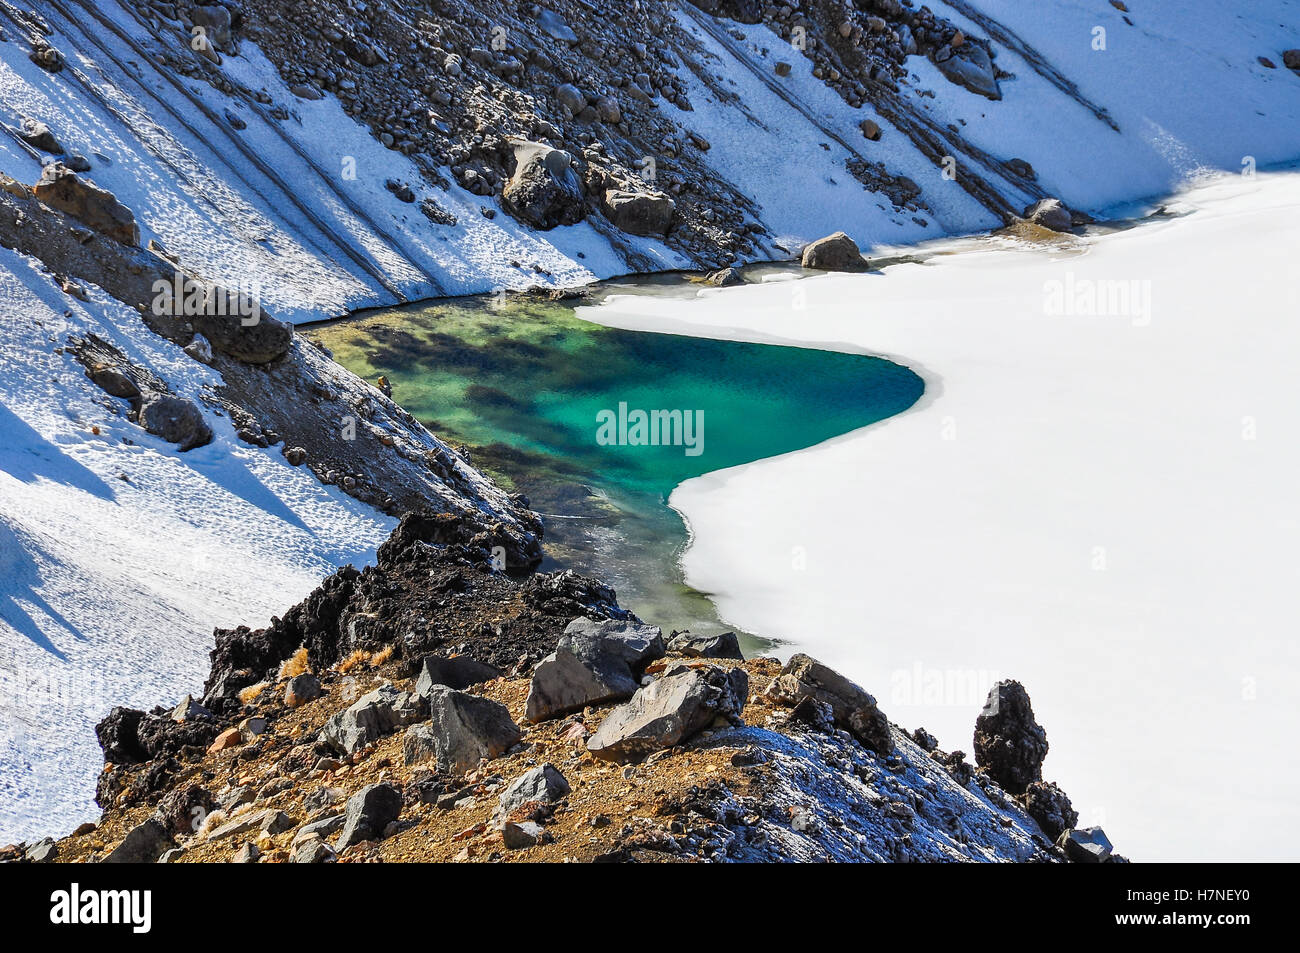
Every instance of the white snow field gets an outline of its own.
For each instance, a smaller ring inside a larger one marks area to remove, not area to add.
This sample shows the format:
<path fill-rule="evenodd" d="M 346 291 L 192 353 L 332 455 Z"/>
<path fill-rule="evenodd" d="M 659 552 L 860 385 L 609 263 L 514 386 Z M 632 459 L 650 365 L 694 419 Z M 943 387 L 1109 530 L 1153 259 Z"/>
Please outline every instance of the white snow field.
<path fill-rule="evenodd" d="M 693 530 L 684 565 L 688 582 L 713 596 L 724 619 L 817 656 L 867 686 L 899 725 L 930 728 L 945 748 L 970 751 L 973 723 L 989 685 L 1000 676 L 1023 680 L 1052 745 L 1044 773 L 1071 794 L 1083 825 L 1102 824 L 1119 851 L 1137 860 L 1296 860 L 1300 850 L 1287 835 L 1300 768 L 1287 749 L 1300 730 L 1295 700 L 1300 664 L 1294 621 L 1300 500 L 1300 401 L 1293 364 L 1300 345 L 1293 255 L 1300 244 L 1300 173 L 1222 178 L 1181 196 L 1170 208 L 1180 214 L 1114 233 L 1034 247 L 994 238 L 951 241 L 924 263 L 896 264 L 875 275 L 833 275 L 705 292 L 693 303 L 623 296 L 581 314 L 612 326 L 882 354 L 913 368 L 926 379 L 927 394 L 907 413 L 805 451 L 707 475 L 681 485 L 670 498 Z"/>
<path fill-rule="evenodd" d="M 54 353 L 73 334 L 96 333 L 165 377 L 175 392 L 192 397 L 219 377 L 143 326 L 137 313 L 95 291 L 87 304 L 65 295 L 37 263 L 0 248 L 0 515 L 0 841 L 63 833 L 98 814 L 93 802 L 95 779 L 102 762 L 92 726 L 116 704 L 148 709 L 202 689 L 214 626 L 261 626 L 306 595 L 338 565 L 368 562 L 395 522 L 286 462 L 281 454 L 249 447 L 237 439 L 227 418 L 206 413 L 216 436 L 212 444 L 184 453 L 123 419 L 70 355 Z"/>

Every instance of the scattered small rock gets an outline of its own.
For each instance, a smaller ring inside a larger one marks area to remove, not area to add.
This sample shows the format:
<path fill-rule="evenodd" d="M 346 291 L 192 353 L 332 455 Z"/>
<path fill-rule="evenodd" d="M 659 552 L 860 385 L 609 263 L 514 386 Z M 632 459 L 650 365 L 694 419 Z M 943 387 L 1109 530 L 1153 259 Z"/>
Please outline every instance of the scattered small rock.
<path fill-rule="evenodd" d="M 687 631 L 673 637 L 666 647 L 669 652 L 690 657 L 717 659 L 732 659 L 743 660 L 738 638 L 732 631 L 710 636 L 693 636 Z"/>
<path fill-rule="evenodd" d="M 291 678 L 286 685 L 284 696 L 285 705 L 290 708 L 296 708 L 321 696 L 322 688 L 319 679 L 311 673 L 303 673 Z"/>
<path fill-rule="evenodd" d="M 1029 222 L 1057 232 L 1069 232 L 1073 224 L 1071 212 L 1058 198 L 1045 198 L 1024 209 L 1024 218 Z"/>
<path fill-rule="evenodd" d="M 1101 863 L 1107 861 L 1112 855 L 1114 848 L 1101 827 L 1091 827 L 1090 828 L 1070 830 L 1062 833 L 1057 843 L 1064 851 L 1068 859 L 1076 863 Z"/>
<path fill-rule="evenodd" d="M 402 796 L 395 787 L 386 783 L 377 783 L 365 786 L 351 797 L 347 803 L 343 828 L 335 845 L 335 851 L 341 851 L 355 843 L 380 838 L 387 825 L 399 817 L 403 803 Z"/>

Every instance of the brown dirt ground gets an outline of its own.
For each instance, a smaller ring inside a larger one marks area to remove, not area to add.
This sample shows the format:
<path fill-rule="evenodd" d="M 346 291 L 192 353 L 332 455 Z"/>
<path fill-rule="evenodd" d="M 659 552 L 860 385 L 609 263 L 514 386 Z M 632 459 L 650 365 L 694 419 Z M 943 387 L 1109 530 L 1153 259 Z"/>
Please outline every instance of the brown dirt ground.
<path fill-rule="evenodd" d="M 717 779 L 743 795 L 765 766 L 737 767 L 730 763 L 735 747 L 678 747 L 661 754 L 652 762 L 627 767 L 593 758 L 581 743 L 561 737 L 564 718 L 529 726 L 522 717 L 529 684 L 528 678 L 503 678 L 475 687 L 474 692 L 504 703 L 525 735 L 515 752 L 485 763 L 462 779 L 465 786 L 475 785 L 473 804 L 449 809 L 407 801 L 398 823 L 405 828 L 386 839 L 355 845 L 339 855 L 340 862 L 589 862 L 620 847 L 634 849 L 668 828 L 672 802 L 683 798 L 691 787 Z M 294 710 L 281 704 L 282 684 L 268 687 L 256 706 L 272 720 L 256 759 L 240 760 L 247 745 L 207 755 L 199 762 L 188 764 L 176 781 L 193 780 L 217 794 L 227 782 L 260 787 L 281 775 L 279 763 L 298 741 L 315 736 L 329 716 L 346 705 L 336 672 L 323 677 L 328 693 Z M 289 774 L 292 786 L 244 808 L 256 812 L 270 807 L 285 811 L 299 824 L 343 810 L 346 798 L 368 784 L 384 781 L 403 787 L 430 769 L 403 763 L 402 730 L 397 731 L 334 771 L 307 770 Z M 549 842 L 509 851 L 491 822 L 500 791 L 523 772 L 547 761 L 557 766 L 573 790 L 545 824 Z M 95 830 L 59 842 L 59 860 L 85 863 L 100 858 L 154 811 L 153 804 L 109 809 Z M 760 658 L 741 663 L 750 675 L 750 698 L 743 715 L 747 724 L 765 724 L 775 712 L 763 691 L 781 667 L 777 660 Z M 252 835 L 242 835 L 215 842 L 192 840 L 179 862 L 227 862 Z M 277 836 L 256 835 L 263 862 L 288 862 L 297 827 Z M 303 798 L 325 786 L 342 792 L 332 808 L 310 817 Z M 351 672 L 360 694 L 378 686 L 394 667 L 386 664 L 377 671 Z M 610 707 L 584 712 L 585 726 L 594 732 Z M 413 690 L 414 680 L 389 678 L 399 689 Z M 678 859 L 672 854 L 654 853 L 654 860 Z M 692 817 L 692 828 L 711 823 Z M 205 782 L 201 774 L 205 769 L 214 775 Z"/>

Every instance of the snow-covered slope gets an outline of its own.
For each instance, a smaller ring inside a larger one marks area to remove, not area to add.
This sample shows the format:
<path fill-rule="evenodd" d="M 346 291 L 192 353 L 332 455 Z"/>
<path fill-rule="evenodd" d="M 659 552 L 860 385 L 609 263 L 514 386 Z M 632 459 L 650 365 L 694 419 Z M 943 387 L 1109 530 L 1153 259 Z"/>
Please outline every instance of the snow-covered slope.
<path fill-rule="evenodd" d="M 1044 771 L 1072 795 L 1083 825 L 1101 824 L 1134 860 L 1295 860 L 1297 847 L 1285 835 L 1300 774 L 1285 750 L 1300 730 L 1292 687 L 1300 677 L 1300 656 L 1291 633 L 1297 565 L 1290 542 L 1300 524 L 1297 394 L 1292 364 L 1300 339 L 1295 319 L 1300 297 L 1288 274 L 1300 236 L 1300 173 L 1225 179 L 1185 196 L 1172 209 L 1186 215 L 1042 248 L 983 238 L 941 245 L 925 263 L 892 265 L 881 275 L 831 276 L 708 292 L 694 303 L 625 296 L 582 314 L 614 326 L 879 353 L 909 365 L 926 379 L 927 395 L 905 414 L 816 448 L 691 480 L 671 496 L 694 532 L 685 565 L 688 582 L 713 595 L 725 619 L 823 657 L 875 693 L 891 719 L 930 728 L 945 747 L 967 747 L 971 721 L 993 680 L 1012 676 L 1027 685 L 1052 746 Z"/>
<path fill-rule="evenodd" d="M 113 192 L 141 221 L 142 244 L 153 238 L 201 275 L 229 287 L 254 289 L 270 312 L 287 320 L 317 319 L 374 304 L 546 282 L 533 274 L 526 283 L 511 259 L 535 263 L 549 271 L 555 285 L 574 285 L 627 270 L 610 246 L 585 223 L 541 236 L 502 214 L 490 221 L 479 212 L 485 202 L 453 185 L 448 192 L 424 188 L 460 220 L 455 227 L 433 226 L 414 205 L 401 202 L 384 187 L 387 178 L 421 181 L 410 158 L 386 149 L 331 98 L 311 102 L 294 97 L 255 46 L 245 43 L 243 55 L 225 59 L 227 75 L 293 107 L 297 116 L 281 124 L 203 84 L 156 69 L 121 39 L 88 20 L 76 29 L 50 7 L 46 12 L 71 67 L 52 75 L 30 62 L 11 33 L 0 51 L 0 120 L 17 127 L 23 116 L 41 117 L 68 150 L 91 158 L 93 180 Z M 40 175 L 37 160 L 0 136 L 0 170 L 30 184 Z M 124 34 L 142 44 L 150 43 L 147 32 L 116 3 L 100 8 Z M 248 126 L 236 133 L 223 116 L 228 108 Z M 657 255 L 666 269 L 685 263 L 662 249 Z"/>
<path fill-rule="evenodd" d="M 1300 75 L 1255 61 L 1300 44 L 1296 0 L 1276 0 L 1244 9 L 1208 2 L 1132 6 L 1133 27 L 1105 0 L 1025 4 L 982 0 L 933 7 L 977 36 L 993 35 L 1004 99 L 995 103 L 950 83 L 922 55 L 909 56 L 898 102 L 950 141 L 939 144 L 954 157 L 954 179 L 876 108 L 852 109 L 812 74 L 810 61 L 765 26 L 737 27 L 683 3 L 676 17 L 693 48 L 678 51 L 703 64 L 728 96 L 724 100 L 684 64 L 677 72 L 691 91 L 692 112 L 662 102 L 662 114 L 714 143 L 705 160 L 754 202 L 758 218 L 785 248 L 841 228 L 868 246 L 985 229 L 998 219 L 963 189 L 964 176 L 984 176 L 1016 210 L 1036 194 L 980 158 L 1027 159 L 1039 173 L 1037 187 L 1085 210 L 1167 192 L 1201 169 L 1239 170 L 1247 160 L 1264 166 L 1300 155 Z M 24 115 L 44 120 L 66 147 L 92 159 L 92 177 L 135 211 L 145 240 L 155 238 L 198 272 L 233 287 L 254 286 L 275 315 L 298 321 L 397 300 L 541 284 L 571 285 L 628 271 L 626 259 L 589 222 L 537 234 L 502 213 L 486 219 L 497 200 L 426 186 L 410 158 L 385 148 L 331 96 L 313 102 L 294 96 L 253 42 L 222 61 L 225 76 L 293 110 L 283 123 L 203 83 L 162 69 L 140 52 L 157 46 L 147 29 L 118 3 L 96 4 L 95 17 L 74 17 L 75 6 L 38 2 L 70 64 L 60 74 L 47 74 L 26 58 L 13 21 L 0 14 L 0 120 L 17 127 Z M 932 213 L 904 214 L 848 174 L 844 160 L 857 155 L 917 182 Z M 416 183 L 417 197 L 432 196 L 458 219 L 456 226 L 436 226 L 384 188 L 388 178 Z M 37 160 L 0 135 L 0 170 L 29 183 L 40 173 Z M 623 235 L 619 241 L 664 269 L 688 264 L 660 241 Z M 879 142 L 867 142 L 857 127 L 864 118 L 875 118 L 885 130 Z M 1094 50 L 1094 28 L 1106 29 L 1106 49 Z M 792 63 L 787 78 L 772 74 L 777 59 Z M 1098 118 L 1084 102 L 1103 108 L 1119 130 Z M 227 110 L 248 126 L 232 130 Z"/>
<path fill-rule="evenodd" d="M 1155 197 L 1181 188 L 1191 176 L 1214 171 L 1236 172 L 1291 161 L 1300 155 L 1300 76 L 1281 66 L 1283 50 L 1300 47 L 1300 3 L 1291 0 L 1226 5 L 1212 0 L 1181 0 L 1177 3 L 1132 2 L 1124 14 L 1105 0 L 1059 0 L 1030 4 L 1007 0 L 936 1 L 931 8 L 977 36 L 992 36 L 999 67 L 1015 75 L 1001 82 L 1002 101 L 990 102 L 973 95 L 938 95 L 927 104 L 938 122 L 960 124 L 963 137 L 996 155 L 1026 158 L 1038 172 L 1040 185 L 1074 206 L 1095 211 L 1138 198 Z M 1110 128 L 1079 101 L 1066 95 L 1032 64 L 1039 60 L 1025 49 L 1079 88 L 1079 98 L 1102 107 L 1118 128 Z M 932 63 L 915 56 L 909 60 L 924 87 L 941 91 L 946 84 Z M 983 25 L 992 19 L 1014 42 L 1003 43 Z M 1276 64 L 1271 70 L 1257 62 L 1262 55 Z M 963 14 L 970 11 L 981 14 L 978 22 Z"/>
<path fill-rule="evenodd" d="M 114 704 L 146 707 L 201 687 L 214 625 L 262 625 L 343 562 L 366 563 L 395 522 L 286 462 L 280 454 L 252 448 L 236 439 L 228 419 L 207 414 L 217 438 L 210 445 L 184 453 L 123 419 L 123 403 L 104 396 L 69 353 L 56 353 L 71 334 L 95 333 L 120 345 L 131 358 L 165 375 L 174 392 L 193 397 L 218 376 L 142 326 L 137 314 L 98 292 L 85 304 L 63 293 L 34 261 L 0 249 L 0 614 L 0 840 L 56 832 L 94 816 L 94 779 L 101 762 L 92 727 Z"/>
<path fill-rule="evenodd" d="M 997 159 L 1023 158 L 1036 169 L 1040 189 L 1080 209 L 1098 212 L 1119 203 L 1167 194 L 1199 174 L 1284 163 L 1300 156 L 1300 75 L 1280 67 L 1282 50 L 1300 47 L 1300 4 L 1287 0 L 1241 6 L 1202 0 L 1172 4 L 1133 3 L 1126 17 L 1106 0 L 1025 4 L 1011 0 L 928 4 L 974 36 L 992 36 L 997 66 L 1013 75 L 1000 81 L 1002 99 L 995 102 L 951 84 L 925 56 L 911 55 L 900 101 L 950 136 L 951 177 L 883 113 L 869 106 L 854 110 L 812 75 L 812 64 L 768 27 L 719 24 L 687 3 L 678 17 L 700 44 L 726 90 L 739 96 L 739 104 L 721 102 L 694 81 L 696 110 L 687 123 L 722 145 L 713 161 L 753 193 L 774 233 L 808 240 L 841 228 L 865 246 L 975 231 L 999 223 L 961 187 L 965 175 L 985 175 L 1017 209 L 1033 199 L 1012 177 L 981 162 L 979 152 Z M 934 214 L 923 227 L 862 190 L 844 171 L 844 158 L 857 153 L 914 179 Z M 857 125 L 868 117 L 884 129 L 880 142 L 865 141 Z M 772 68 L 782 59 L 793 66 L 789 77 L 776 78 Z M 1269 69 L 1256 60 L 1268 56 L 1279 68 Z"/>

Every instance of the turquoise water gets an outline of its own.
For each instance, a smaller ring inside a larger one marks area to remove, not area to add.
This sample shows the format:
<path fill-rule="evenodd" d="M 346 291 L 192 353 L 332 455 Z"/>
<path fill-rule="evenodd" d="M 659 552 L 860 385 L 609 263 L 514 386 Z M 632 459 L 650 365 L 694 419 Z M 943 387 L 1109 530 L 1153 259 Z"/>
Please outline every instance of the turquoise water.
<path fill-rule="evenodd" d="M 567 305 L 519 297 L 458 299 L 379 312 L 308 329 L 304 333 L 330 348 L 338 362 L 369 381 L 387 376 L 395 400 L 450 442 L 468 447 L 471 460 L 506 486 L 526 494 L 546 525 L 547 567 L 569 566 L 605 579 L 618 589 L 622 603 L 665 630 L 716 631 L 722 627 L 707 597 L 683 584 L 678 561 L 687 536 L 684 525 L 665 502 L 676 484 L 701 474 L 804 448 L 904 411 L 920 397 L 924 383 L 912 371 L 884 359 L 825 351 L 610 329 L 580 320 Z M 616 423 L 601 429 L 602 420 L 619 417 L 620 404 L 634 426 L 636 411 L 681 411 L 681 422 L 656 428 L 668 445 L 630 445 L 638 433 L 633 425 L 621 443 Z"/>

